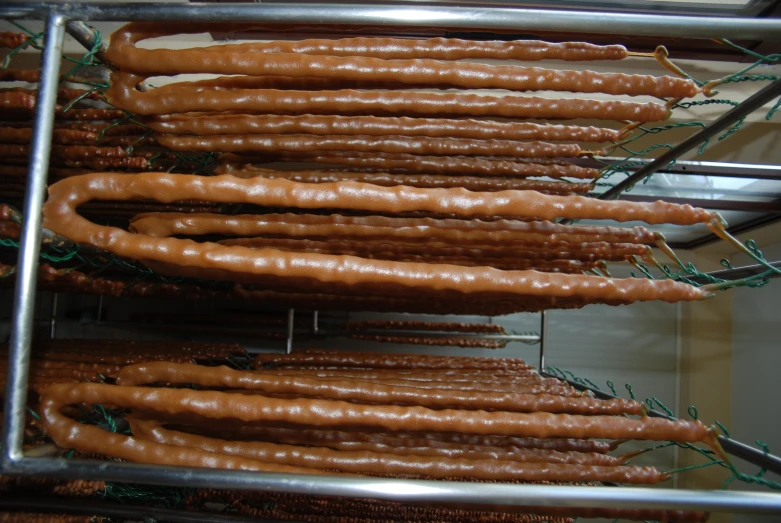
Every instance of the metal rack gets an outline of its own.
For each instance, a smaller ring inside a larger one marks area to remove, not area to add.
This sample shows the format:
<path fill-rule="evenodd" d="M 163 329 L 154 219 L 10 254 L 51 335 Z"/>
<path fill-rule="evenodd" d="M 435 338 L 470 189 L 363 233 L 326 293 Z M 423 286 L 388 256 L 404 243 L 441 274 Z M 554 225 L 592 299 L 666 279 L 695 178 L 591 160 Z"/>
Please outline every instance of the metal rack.
<path fill-rule="evenodd" d="M 666 489 L 488 484 L 274 474 L 33 457 L 25 456 L 22 450 L 26 392 L 30 360 L 37 267 L 41 236 L 41 212 L 46 185 L 60 57 L 67 23 L 73 21 L 156 21 L 305 23 L 399 27 L 440 27 L 479 30 L 530 30 L 566 33 L 629 34 L 637 36 L 707 38 L 716 36 L 738 39 L 781 39 L 781 19 L 752 19 L 731 17 L 687 16 L 611 12 L 595 16 L 593 12 L 480 6 L 468 7 L 401 5 L 277 4 L 17 4 L 0 5 L 0 18 L 46 20 L 46 31 L 25 201 L 26 212 L 21 236 L 9 357 L 0 470 L 4 474 L 42 475 L 60 478 L 82 478 L 163 485 L 275 491 L 434 503 L 453 503 L 507 507 L 532 505 L 594 507 L 678 509 L 753 513 L 778 513 L 781 509 L 781 494 L 753 492 L 685 491 Z M 714 134 L 781 93 L 781 82 L 776 81 L 687 141 L 634 174 L 624 185 L 630 184 L 654 172 L 709 135 Z M 78 24 L 68 27 L 81 41 L 89 37 Z M 544 343 L 539 357 L 544 365 Z M 616 196 L 618 189 L 604 197 Z"/>

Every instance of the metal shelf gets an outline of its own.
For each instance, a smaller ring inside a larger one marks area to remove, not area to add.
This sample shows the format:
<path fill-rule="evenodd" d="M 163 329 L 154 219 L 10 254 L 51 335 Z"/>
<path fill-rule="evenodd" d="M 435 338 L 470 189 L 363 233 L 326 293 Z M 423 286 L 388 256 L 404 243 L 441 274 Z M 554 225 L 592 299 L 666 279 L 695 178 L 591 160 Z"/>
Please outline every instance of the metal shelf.
<path fill-rule="evenodd" d="M 3 473 L 155 484 L 346 496 L 416 502 L 486 505 L 495 507 L 556 506 L 677 509 L 774 514 L 781 512 L 781 495 L 768 493 L 631 488 L 499 484 L 294 475 L 143 465 L 127 463 L 25 457 L 21 450 L 31 346 L 36 277 L 41 235 L 41 212 L 46 185 L 60 59 L 66 24 L 73 21 L 124 21 L 253 22 L 291 24 L 325 24 L 378 26 L 392 33 L 394 27 L 433 27 L 503 31 L 507 30 L 668 37 L 781 40 L 781 19 L 764 19 L 606 12 L 596 15 L 589 11 L 475 6 L 467 7 L 405 5 L 279 4 L 46 4 L 14 3 L 0 5 L 0 17 L 8 18 L 46 20 L 46 33 L 25 200 L 25 215 L 21 237 L 9 357 L 0 469 Z M 775 82 L 752 98 L 752 102 L 714 122 L 720 126 L 728 125 L 781 91 L 781 83 Z M 682 145 L 637 172 L 632 182 L 664 166 L 684 150 Z M 697 134 L 697 140 L 719 131 L 713 126 Z M 71 32 L 79 33 L 79 25 L 71 26 Z"/>

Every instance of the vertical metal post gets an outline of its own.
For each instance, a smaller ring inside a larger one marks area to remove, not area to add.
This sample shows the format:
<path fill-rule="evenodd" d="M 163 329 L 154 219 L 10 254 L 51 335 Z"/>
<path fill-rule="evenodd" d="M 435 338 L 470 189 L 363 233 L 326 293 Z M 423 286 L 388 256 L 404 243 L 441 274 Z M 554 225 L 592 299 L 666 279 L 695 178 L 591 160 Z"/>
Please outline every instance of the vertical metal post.
<path fill-rule="evenodd" d="M 3 453 L 0 462 L 0 469 L 5 471 L 22 457 L 22 445 L 34 314 L 36 282 L 41 236 L 42 210 L 47 178 L 60 66 L 66 18 L 60 14 L 52 13 L 47 17 L 44 47 L 42 55 L 40 80 L 35 109 L 34 129 L 30 150 L 29 169 L 24 202 L 24 213 L 17 266 L 17 275 L 14 293 L 14 307 L 11 326 L 2 438 Z"/>
<path fill-rule="evenodd" d="M 541 313 L 540 327 L 539 342 L 539 363 L 538 372 L 543 373 L 545 370 L 545 361 L 546 353 L 545 355 L 546 345 L 547 317 L 545 309 Z"/>
<path fill-rule="evenodd" d="M 56 336 L 57 322 L 58 296 L 59 294 L 55 292 L 52 296 L 51 307 L 50 327 L 49 338 L 53 340 Z"/>
<path fill-rule="evenodd" d="M 318 334 L 319 328 L 319 311 L 315 310 L 314 312 L 313 310 L 313 334 Z"/>
<path fill-rule="evenodd" d="M 292 308 L 288 310 L 287 327 L 286 352 L 286 354 L 291 354 L 293 346 L 294 323 L 295 315 L 295 310 Z"/>

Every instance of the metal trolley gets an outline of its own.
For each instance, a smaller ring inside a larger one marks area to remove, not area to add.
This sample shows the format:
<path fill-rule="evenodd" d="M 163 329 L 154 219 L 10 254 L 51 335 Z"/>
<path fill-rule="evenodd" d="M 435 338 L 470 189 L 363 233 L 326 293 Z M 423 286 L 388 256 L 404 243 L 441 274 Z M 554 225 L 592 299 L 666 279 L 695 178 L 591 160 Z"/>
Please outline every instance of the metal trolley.
<path fill-rule="evenodd" d="M 781 514 L 781 494 L 751 492 L 536 485 L 483 484 L 431 481 L 273 474 L 32 457 L 25 456 L 22 449 L 26 397 L 31 351 L 37 268 L 41 236 L 41 212 L 46 187 L 60 60 L 66 30 L 82 43 L 90 44 L 92 36 L 84 21 L 139 21 L 240 22 L 365 25 L 386 28 L 442 27 L 482 31 L 519 30 L 664 37 L 758 39 L 781 40 L 781 19 L 726 16 L 722 12 L 708 15 L 652 14 L 610 11 L 598 13 L 569 9 L 534 9 L 519 7 L 489 7 L 479 4 L 468 7 L 426 6 L 417 4 L 373 5 L 274 3 L 262 4 L 35 4 L 13 3 L 0 5 L 0 17 L 23 20 L 45 20 L 45 37 L 25 199 L 26 212 L 21 237 L 9 355 L 0 467 L 2 473 L 196 487 L 274 491 L 430 503 L 456 503 L 512 510 L 514 506 L 560 506 L 697 510 L 769 514 Z M 776 80 L 671 150 L 646 165 L 601 197 L 616 198 L 624 188 L 669 164 L 673 160 L 781 94 L 781 80 Z M 781 459 L 725 438 L 722 443 L 727 451 L 775 471 L 781 470 Z M 755 268 L 740 268 L 740 275 L 759 271 Z M 170 520 L 195 521 L 183 515 Z M 213 520 L 208 516 L 194 516 L 198 521 Z"/>

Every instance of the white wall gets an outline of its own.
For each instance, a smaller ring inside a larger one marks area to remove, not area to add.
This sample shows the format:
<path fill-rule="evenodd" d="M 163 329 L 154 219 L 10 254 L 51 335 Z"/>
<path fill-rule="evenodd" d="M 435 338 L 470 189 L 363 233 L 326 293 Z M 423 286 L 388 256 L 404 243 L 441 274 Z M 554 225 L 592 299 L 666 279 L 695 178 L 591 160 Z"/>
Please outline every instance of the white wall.
<path fill-rule="evenodd" d="M 781 404 L 778 390 L 781 365 L 781 282 L 777 280 L 762 289 L 743 288 L 733 290 L 732 337 L 732 349 L 731 434 L 733 438 L 751 445 L 758 439 L 769 445 L 771 452 L 777 455 L 781 454 Z M 781 515 L 771 517 L 745 516 L 733 516 L 732 523 L 764 522 L 781 522 Z M 767 260 L 781 260 L 781 242 L 762 250 Z M 742 255 L 733 259 L 733 265 L 754 264 L 746 256 Z M 742 471 L 752 474 L 758 471 L 756 467 L 743 463 L 738 463 Z M 742 484 L 735 488 L 754 490 L 767 490 L 763 487 L 755 487 Z M 781 475 L 768 473 L 766 477 L 781 483 Z"/>

